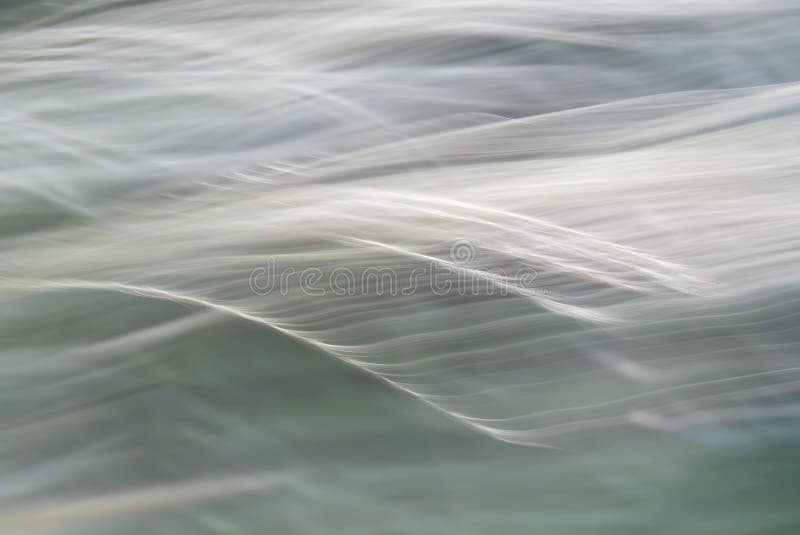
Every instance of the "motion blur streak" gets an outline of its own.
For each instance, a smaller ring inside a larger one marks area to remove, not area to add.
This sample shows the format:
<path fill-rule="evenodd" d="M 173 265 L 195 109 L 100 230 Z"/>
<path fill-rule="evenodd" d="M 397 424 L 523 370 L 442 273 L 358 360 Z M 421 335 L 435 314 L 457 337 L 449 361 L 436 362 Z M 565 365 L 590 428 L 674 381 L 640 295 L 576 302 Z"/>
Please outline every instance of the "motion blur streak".
<path fill-rule="evenodd" d="M 404 1 L 85 0 L 62 2 L 0 2 L 0 531 L 12 533 L 430 533 L 796 533 L 800 514 L 786 497 L 797 491 L 800 396 L 800 190 L 798 186 L 800 114 L 800 5 L 786 1 Z"/>

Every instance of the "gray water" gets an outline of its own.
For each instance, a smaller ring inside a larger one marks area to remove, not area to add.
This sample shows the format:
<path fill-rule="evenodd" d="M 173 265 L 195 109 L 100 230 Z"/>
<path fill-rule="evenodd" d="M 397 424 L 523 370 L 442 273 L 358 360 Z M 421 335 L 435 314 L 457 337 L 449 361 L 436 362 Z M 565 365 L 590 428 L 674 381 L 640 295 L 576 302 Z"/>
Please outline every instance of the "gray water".
<path fill-rule="evenodd" d="M 797 133 L 800 129 L 800 7 L 791 2 L 498 2 L 85 0 L 68 3 L 31 0 L 0 5 L 0 533 L 227 534 L 276 533 L 448 534 L 797 533 L 800 523 L 798 283 L 800 240 Z"/>

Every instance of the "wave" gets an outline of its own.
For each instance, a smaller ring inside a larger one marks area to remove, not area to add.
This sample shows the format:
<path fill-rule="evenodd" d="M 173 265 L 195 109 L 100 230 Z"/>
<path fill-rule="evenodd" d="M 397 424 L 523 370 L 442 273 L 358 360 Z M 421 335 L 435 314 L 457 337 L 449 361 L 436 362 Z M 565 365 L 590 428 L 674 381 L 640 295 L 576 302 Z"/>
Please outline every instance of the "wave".
<path fill-rule="evenodd" d="M 800 127 L 798 66 L 785 51 L 798 44 L 798 10 L 784 2 L 672 2 L 652 7 L 636 2 L 596 2 L 591 7 L 505 0 L 488 6 L 473 2 L 164 2 L 80 2 L 65 8 L 31 2 L 0 34 L 2 100 L 0 290 L 9 332 L 2 349 L 15 399 L 42 381 L 52 381 L 60 402 L 85 396 L 80 381 L 67 380 L 53 360 L 57 354 L 91 374 L 91 363 L 104 356 L 122 364 L 143 345 L 164 344 L 230 317 L 264 326 L 310 346 L 497 440 L 526 446 L 577 447 L 588 432 L 610 435 L 631 427 L 665 431 L 797 417 L 800 236 L 797 131 Z M 188 308 L 186 314 L 138 330 L 99 321 L 100 311 L 50 313 L 55 305 L 100 291 L 173 302 Z M 55 327 L 63 320 L 78 323 L 66 337 Z M 27 332 L 12 327 L 26 321 L 42 325 Z M 10 430 L 18 414 L 0 416 Z"/>

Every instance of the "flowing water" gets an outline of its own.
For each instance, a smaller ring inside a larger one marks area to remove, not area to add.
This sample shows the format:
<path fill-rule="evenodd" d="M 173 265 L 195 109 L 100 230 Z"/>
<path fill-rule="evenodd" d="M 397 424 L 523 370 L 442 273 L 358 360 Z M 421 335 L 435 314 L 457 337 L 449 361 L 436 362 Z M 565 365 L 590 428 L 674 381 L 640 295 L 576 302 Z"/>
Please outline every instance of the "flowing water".
<path fill-rule="evenodd" d="M 800 115 L 800 5 L 787 1 L 477 1 L 32 0 L 0 2 L 0 533 L 205 534 L 796 534 L 800 528 L 800 327 L 800 188 L 798 182 Z"/>

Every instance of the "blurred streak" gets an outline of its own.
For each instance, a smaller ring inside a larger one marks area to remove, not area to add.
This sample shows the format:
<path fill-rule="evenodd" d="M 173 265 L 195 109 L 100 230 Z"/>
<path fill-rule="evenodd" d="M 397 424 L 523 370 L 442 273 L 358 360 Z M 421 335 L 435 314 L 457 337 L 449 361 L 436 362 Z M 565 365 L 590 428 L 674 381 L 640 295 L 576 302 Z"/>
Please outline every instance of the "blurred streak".
<path fill-rule="evenodd" d="M 261 491 L 290 483 L 293 478 L 287 475 L 259 475 L 200 479 L 184 483 L 157 486 L 139 490 L 133 490 L 81 499 L 73 502 L 35 505 L 19 510 L 5 511 L 0 510 L 0 531 L 19 534 L 21 530 L 38 529 L 57 526 L 62 529 L 76 524 L 190 504 L 223 498 L 242 493 Z"/>
<path fill-rule="evenodd" d="M 664 504 L 647 486 L 666 480 L 649 448 L 664 454 L 669 471 L 695 460 L 685 442 L 738 451 L 794 433 L 800 395 L 800 234 L 797 133 L 800 129 L 800 7 L 784 0 L 666 2 L 424 1 L 85 0 L 64 4 L 33 0 L 0 6 L 0 467 L 3 529 L 79 530 L 78 521 L 108 518 L 123 532 L 142 530 L 116 517 L 145 521 L 155 509 L 174 507 L 166 533 L 247 533 L 267 525 L 278 532 L 329 532 L 328 518 L 297 519 L 301 511 L 363 507 L 362 532 L 375 533 L 375 519 L 397 518 L 399 532 L 445 532 L 442 525 L 425 520 L 427 501 L 411 506 L 422 524 L 411 527 L 403 504 L 424 495 L 440 462 L 445 495 L 469 520 L 444 524 L 455 532 L 529 533 L 536 519 L 574 535 L 571 519 L 529 514 L 533 497 L 514 515 L 479 515 L 467 490 L 478 481 L 529 499 L 531 479 L 568 494 L 578 480 L 596 482 L 610 511 L 630 501 L 630 493 Z M 308 464 L 330 477 L 288 490 L 258 520 L 244 497 L 192 512 L 193 503 L 272 486 L 276 475 L 202 479 L 205 474 L 273 474 Z M 594 478 L 575 473 L 569 459 L 584 459 Z M 779 480 L 782 468 L 764 461 L 763 470 Z M 407 481 L 395 464 L 410 455 Z M 735 494 L 739 489 L 722 475 L 718 486 Z M 345 521 L 337 529 L 359 532 Z"/>

